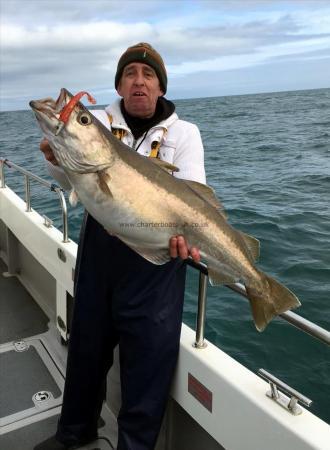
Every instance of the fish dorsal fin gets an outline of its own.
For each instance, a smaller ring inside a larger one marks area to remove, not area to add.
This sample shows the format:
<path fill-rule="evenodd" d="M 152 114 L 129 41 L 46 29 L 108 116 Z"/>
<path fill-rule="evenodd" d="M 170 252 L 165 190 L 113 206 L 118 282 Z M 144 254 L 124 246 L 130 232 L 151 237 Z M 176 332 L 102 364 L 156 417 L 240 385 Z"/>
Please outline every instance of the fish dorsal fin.
<path fill-rule="evenodd" d="M 163 160 L 161 160 L 157 158 L 149 157 L 151 158 L 147 158 L 155 164 L 162 168 L 164 170 L 168 172 L 179 172 L 180 169 L 177 167 Z"/>
<path fill-rule="evenodd" d="M 183 180 L 190 188 L 202 198 L 215 208 L 216 208 L 221 215 L 225 218 L 226 218 L 226 213 L 225 215 L 224 207 L 217 197 L 216 197 L 214 189 L 209 186 L 195 181 L 187 180 Z"/>
<path fill-rule="evenodd" d="M 259 258 L 260 254 L 260 244 L 259 240 L 252 236 L 247 234 L 240 231 L 238 231 L 238 233 L 244 241 L 248 249 L 253 260 L 254 261 L 255 261 Z"/>

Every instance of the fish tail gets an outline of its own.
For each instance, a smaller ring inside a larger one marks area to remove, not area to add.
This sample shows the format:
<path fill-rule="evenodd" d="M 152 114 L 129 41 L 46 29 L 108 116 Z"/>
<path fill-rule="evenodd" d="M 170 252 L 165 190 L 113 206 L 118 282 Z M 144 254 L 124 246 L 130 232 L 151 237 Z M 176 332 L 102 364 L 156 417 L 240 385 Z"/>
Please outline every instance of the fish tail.
<path fill-rule="evenodd" d="M 287 288 L 271 277 L 261 272 L 260 272 L 262 287 L 260 290 L 253 287 L 246 286 L 247 295 L 249 299 L 255 324 L 258 331 L 263 331 L 272 318 L 286 311 L 297 307 L 301 305 L 297 297 Z"/>

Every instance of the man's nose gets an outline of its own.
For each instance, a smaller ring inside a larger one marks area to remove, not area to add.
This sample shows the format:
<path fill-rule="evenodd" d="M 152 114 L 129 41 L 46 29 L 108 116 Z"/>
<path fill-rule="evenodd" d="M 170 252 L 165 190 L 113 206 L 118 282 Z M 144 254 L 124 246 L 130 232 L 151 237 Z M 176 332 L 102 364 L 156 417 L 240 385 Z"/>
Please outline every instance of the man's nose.
<path fill-rule="evenodd" d="M 144 85 L 144 77 L 142 73 L 137 73 L 135 79 L 134 78 L 134 83 L 137 87 L 138 86 Z"/>

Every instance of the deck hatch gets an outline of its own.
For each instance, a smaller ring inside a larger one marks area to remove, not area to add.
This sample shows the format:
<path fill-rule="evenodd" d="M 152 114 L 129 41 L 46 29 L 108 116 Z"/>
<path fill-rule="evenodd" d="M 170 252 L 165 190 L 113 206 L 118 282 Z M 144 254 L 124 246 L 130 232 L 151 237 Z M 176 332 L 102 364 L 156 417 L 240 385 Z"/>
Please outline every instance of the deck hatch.
<path fill-rule="evenodd" d="M 1 427 L 30 416 L 32 416 L 46 410 L 59 406 L 62 402 L 62 396 L 64 379 L 49 355 L 41 341 L 37 339 L 24 340 L 29 347 L 24 351 L 17 351 L 14 343 L 4 345 L 0 346 L 0 362 L 1 372 L 0 395 L 0 413 Z M 36 400 L 47 397 L 47 401 L 38 401 Z M 40 393 L 48 393 L 43 395 Z"/>

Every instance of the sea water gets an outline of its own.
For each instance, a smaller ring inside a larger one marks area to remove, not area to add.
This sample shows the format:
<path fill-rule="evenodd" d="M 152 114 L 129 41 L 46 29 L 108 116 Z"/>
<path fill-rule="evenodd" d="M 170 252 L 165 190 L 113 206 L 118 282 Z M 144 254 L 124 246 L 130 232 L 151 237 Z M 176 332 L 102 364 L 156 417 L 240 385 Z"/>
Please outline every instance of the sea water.
<path fill-rule="evenodd" d="M 208 184 L 213 187 L 224 205 L 229 221 L 234 227 L 258 238 L 261 244 L 261 252 L 258 267 L 279 280 L 297 294 L 303 306 L 294 312 L 329 330 L 330 326 L 330 89 L 314 90 L 182 100 L 175 101 L 179 117 L 199 125 L 205 149 L 205 164 Z M 206 338 L 253 371 L 264 368 L 314 401 L 310 410 L 326 421 L 330 421 L 329 395 L 330 391 L 330 348 L 277 317 L 262 334 L 254 328 L 248 301 L 224 287 L 208 286 Z M 49 180 L 42 155 L 38 150 L 41 132 L 31 111 L 1 112 L 0 132 L 0 155 Z M 61 217 L 57 197 L 32 182 L 32 207 L 54 220 L 55 225 L 61 227 Z M 184 313 L 184 322 L 195 328 L 198 275 L 194 269 L 189 268 Z M 70 237 L 77 241 L 83 211 L 83 207 L 69 208 L 70 219 L 69 223 Z M 12 170 L 6 169 L 6 183 L 19 194 L 24 196 L 24 179 Z"/>

